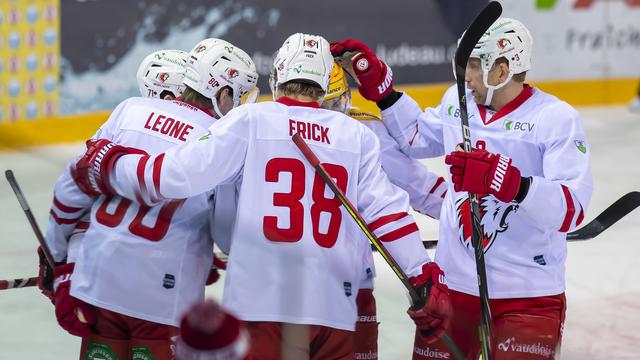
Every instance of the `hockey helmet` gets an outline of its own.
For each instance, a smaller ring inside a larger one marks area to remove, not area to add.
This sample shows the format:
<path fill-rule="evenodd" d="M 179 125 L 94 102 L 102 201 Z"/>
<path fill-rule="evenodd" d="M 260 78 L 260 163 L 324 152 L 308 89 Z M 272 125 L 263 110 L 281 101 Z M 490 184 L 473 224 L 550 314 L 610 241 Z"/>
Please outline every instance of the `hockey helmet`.
<path fill-rule="evenodd" d="M 178 50 L 160 50 L 152 53 L 145 57 L 139 66 L 136 75 L 139 88 L 141 95 L 145 97 L 162 98 L 169 92 L 174 98 L 180 96 L 184 89 L 183 81 L 185 72 L 185 66 L 188 55 L 186 52 Z"/>

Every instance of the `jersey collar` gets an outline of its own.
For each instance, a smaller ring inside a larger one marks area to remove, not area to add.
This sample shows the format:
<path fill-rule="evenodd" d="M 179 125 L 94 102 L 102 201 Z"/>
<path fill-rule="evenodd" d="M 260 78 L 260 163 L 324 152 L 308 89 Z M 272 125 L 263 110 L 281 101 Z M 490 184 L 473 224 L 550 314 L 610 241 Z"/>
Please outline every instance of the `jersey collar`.
<path fill-rule="evenodd" d="M 318 102 L 313 101 L 309 102 L 304 102 L 300 101 L 287 97 L 283 96 L 276 100 L 276 102 L 280 103 L 287 106 L 299 106 L 315 108 L 319 108 L 319 106 Z"/>
<path fill-rule="evenodd" d="M 216 115 L 213 112 L 206 108 L 195 105 L 189 104 L 185 102 L 179 97 L 173 100 L 180 103 L 187 107 L 191 107 L 199 110 L 214 118 L 215 119 L 217 119 Z"/>
<path fill-rule="evenodd" d="M 524 84 L 524 87 L 520 94 L 492 116 L 489 120 L 486 119 L 487 107 L 483 105 L 477 104 L 478 109 L 483 123 L 487 125 L 507 115 L 516 109 L 521 105 L 528 99 L 533 95 L 533 88 L 528 84 Z"/>

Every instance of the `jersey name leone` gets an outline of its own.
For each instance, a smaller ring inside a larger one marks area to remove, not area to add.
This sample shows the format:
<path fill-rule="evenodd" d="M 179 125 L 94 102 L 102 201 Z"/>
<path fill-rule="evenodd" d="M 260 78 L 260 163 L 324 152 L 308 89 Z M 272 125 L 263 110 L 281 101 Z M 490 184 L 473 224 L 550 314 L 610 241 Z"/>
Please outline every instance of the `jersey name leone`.
<path fill-rule="evenodd" d="M 184 142 L 187 136 L 193 128 L 193 126 L 166 116 L 161 114 L 155 114 L 155 112 L 151 112 L 144 126 L 144 128 L 175 138 Z"/>

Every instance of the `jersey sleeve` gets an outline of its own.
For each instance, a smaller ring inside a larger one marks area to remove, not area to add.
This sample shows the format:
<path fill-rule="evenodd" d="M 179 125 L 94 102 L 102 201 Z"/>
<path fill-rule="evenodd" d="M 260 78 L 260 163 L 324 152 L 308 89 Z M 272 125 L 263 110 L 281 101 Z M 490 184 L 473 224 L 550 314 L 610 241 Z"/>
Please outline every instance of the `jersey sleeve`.
<path fill-rule="evenodd" d="M 368 129 L 363 127 L 361 158 L 358 180 L 358 208 L 371 230 L 385 246 L 398 264 L 408 276 L 414 276 L 421 273 L 421 266 L 430 260 L 421 242 L 417 225 L 412 216 L 408 214 L 409 202 L 408 194 L 390 182 L 381 165 L 379 144 L 374 134 Z"/>
<path fill-rule="evenodd" d="M 222 119 L 215 122 L 209 129 L 209 133 L 198 140 L 176 146 L 163 153 L 155 155 L 127 155 L 120 157 L 109 177 L 112 186 L 118 194 L 124 197 L 151 205 L 155 204 L 165 199 L 179 199 L 191 197 L 213 189 L 218 185 L 233 182 L 239 175 L 243 167 L 249 142 L 249 121 L 248 110 L 239 107 L 232 110 Z"/>
<path fill-rule="evenodd" d="M 72 174 L 76 163 L 80 156 L 77 156 L 58 178 L 54 188 L 54 195 L 49 217 L 45 240 L 56 262 L 60 262 L 66 259 L 71 263 L 79 248 L 83 233 L 89 228 L 89 211 L 95 199 L 81 191 L 73 179 Z M 115 140 L 118 119 L 128 104 L 127 99 L 119 104 L 110 115 L 108 120 L 97 130 L 91 139 L 103 138 Z"/>
<path fill-rule="evenodd" d="M 54 194 L 49 216 L 49 221 L 45 236 L 45 240 L 56 262 L 62 262 L 70 256 L 69 252 L 75 247 L 69 245 L 69 241 L 72 236 L 87 229 L 88 223 L 86 216 L 94 201 L 94 197 L 89 196 L 80 190 L 71 176 L 73 170 L 72 165 L 69 165 L 57 180 L 54 189 Z M 76 162 L 72 160 L 72 164 Z"/>
<path fill-rule="evenodd" d="M 542 171 L 545 176 L 533 176 L 530 188 L 525 198 L 520 205 L 521 209 L 531 220 L 552 231 L 568 232 L 580 224 L 583 219 L 592 194 L 593 184 L 589 162 L 590 152 L 586 135 L 583 129 L 579 115 L 575 110 L 565 103 L 561 103 L 547 108 L 542 115 L 545 126 L 538 130 L 539 141 L 542 145 L 543 157 Z"/>
<path fill-rule="evenodd" d="M 407 155 L 414 158 L 427 158 L 436 157 L 444 155 L 444 148 L 443 131 L 441 118 L 442 104 L 435 108 L 428 108 L 423 112 L 417 102 L 408 95 L 404 93 L 395 104 L 381 112 L 382 118 L 390 134 L 399 145 L 400 150 Z"/>
<path fill-rule="evenodd" d="M 387 129 L 381 121 L 363 121 L 363 123 L 375 133 L 379 140 L 381 149 L 381 159 L 382 167 L 392 183 L 403 189 L 408 193 L 411 207 L 418 212 L 431 217 L 435 219 L 439 219 L 442 205 L 447 189 L 447 184 L 444 178 L 437 175 L 429 171 L 426 166 L 419 161 L 408 156 L 402 152 L 397 142 L 392 138 Z"/>

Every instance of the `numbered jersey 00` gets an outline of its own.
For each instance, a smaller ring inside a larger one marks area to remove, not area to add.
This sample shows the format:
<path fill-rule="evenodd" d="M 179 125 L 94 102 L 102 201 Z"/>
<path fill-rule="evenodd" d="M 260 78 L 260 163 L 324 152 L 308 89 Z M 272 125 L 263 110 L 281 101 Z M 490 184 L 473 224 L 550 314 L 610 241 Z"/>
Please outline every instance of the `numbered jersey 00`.
<path fill-rule="evenodd" d="M 77 261 L 72 283 L 72 294 L 91 304 L 133 317 L 166 324 L 177 325 L 179 318 L 188 306 L 204 296 L 204 283 L 211 264 L 212 240 L 209 231 L 209 222 L 212 206 L 209 192 L 188 199 L 165 201 L 150 207 L 119 197 L 98 197 L 92 206 L 90 226 L 85 235 Z M 201 111 L 183 103 L 141 98 L 133 98 L 121 103 L 95 137 L 108 138 L 123 145 L 139 148 L 151 154 L 159 153 L 179 144 L 197 139 L 205 133 L 213 118 Z M 153 181 L 155 174 L 150 177 L 139 177 L 140 182 Z"/>

